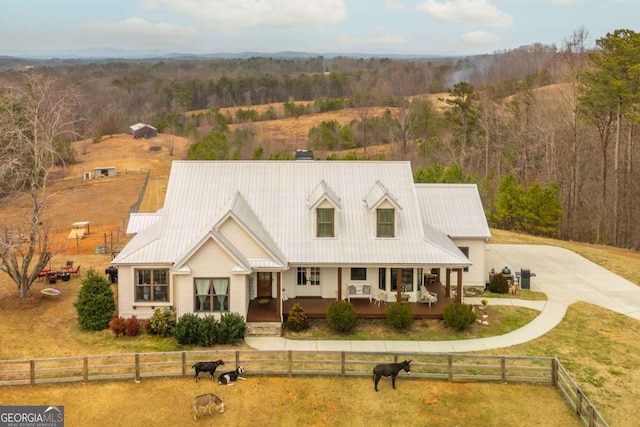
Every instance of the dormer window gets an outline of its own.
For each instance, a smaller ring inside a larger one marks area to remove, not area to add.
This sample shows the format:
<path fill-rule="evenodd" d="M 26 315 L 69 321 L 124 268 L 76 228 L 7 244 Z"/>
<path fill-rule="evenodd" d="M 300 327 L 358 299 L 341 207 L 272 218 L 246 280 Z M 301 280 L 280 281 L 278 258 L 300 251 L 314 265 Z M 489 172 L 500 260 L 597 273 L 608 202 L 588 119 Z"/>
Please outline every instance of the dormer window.
<path fill-rule="evenodd" d="M 335 217 L 333 208 L 316 208 L 317 222 L 317 230 L 316 237 L 335 237 Z"/>
<path fill-rule="evenodd" d="M 377 237 L 395 237 L 395 209 L 384 209 L 380 208 L 376 210 L 377 216 Z"/>

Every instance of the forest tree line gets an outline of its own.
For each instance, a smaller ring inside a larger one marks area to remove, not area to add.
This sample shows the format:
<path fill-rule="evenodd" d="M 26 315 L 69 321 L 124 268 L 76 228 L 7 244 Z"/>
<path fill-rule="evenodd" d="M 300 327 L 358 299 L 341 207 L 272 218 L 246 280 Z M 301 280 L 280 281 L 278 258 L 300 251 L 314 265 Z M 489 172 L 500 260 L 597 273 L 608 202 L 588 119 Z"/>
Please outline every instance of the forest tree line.
<path fill-rule="evenodd" d="M 640 194 L 637 166 L 640 81 L 640 36 L 631 30 L 617 30 L 595 40 L 595 47 L 585 29 L 574 31 L 561 45 L 532 45 L 488 55 L 465 58 L 439 58 L 405 60 L 382 58 L 253 58 L 246 60 L 151 60 L 45 64 L 29 69 L 76 87 L 82 95 L 74 134 L 85 138 L 124 132 L 135 122 L 151 123 L 163 132 L 187 136 L 193 143 L 189 155 L 195 158 L 240 159 L 292 158 L 292 154 L 264 142 L 253 127 L 259 122 L 332 111 L 355 110 L 356 118 L 348 122 L 324 120 L 308 131 L 306 147 L 325 154 L 325 158 L 377 159 L 382 157 L 368 148 L 383 145 L 390 147 L 382 159 L 411 161 L 415 171 L 457 168 L 478 183 L 491 225 L 573 240 L 640 248 L 639 212 Z M 1 70 L 2 81 L 17 81 L 25 71 Z M 548 218 L 532 230 L 530 218 L 534 209 L 537 217 L 559 216 L 559 222 Z M 59 149 L 66 161 L 73 161 L 73 153 L 62 140 Z M 280 103 L 282 108 L 259 109 L 258 104 Z M 444 94 L 437 104 L 427 94 Z M 220 110 L 226 107 L 240 107 L 232 114 Z M 358 155 L 343 152 L 359 149 Z"/>

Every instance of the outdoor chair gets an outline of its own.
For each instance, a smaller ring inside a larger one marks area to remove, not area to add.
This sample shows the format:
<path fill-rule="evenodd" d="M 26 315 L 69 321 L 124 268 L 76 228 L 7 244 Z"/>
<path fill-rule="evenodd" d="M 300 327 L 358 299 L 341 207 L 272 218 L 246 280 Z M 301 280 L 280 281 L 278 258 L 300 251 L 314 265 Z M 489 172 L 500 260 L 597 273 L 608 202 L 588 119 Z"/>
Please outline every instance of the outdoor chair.
<path fill-rule="evenodd" d="M 80 270 L 80 265 L 79 265 L 75 268 L 73 268 L 73 267 L 69 269 L 69 273 L 71 274 L 75 274 L 77 278 L 78 276 L 79 278 Z"/>
<path fill-rule="evenodd" d="M 386 292 L 379 292 L 375 298 L 374 304 L 376 304 L 381 307 L 381 303 L 387 304 L 387 296 Z"/>
<path fill-rule="evenodd" d="M 428 291 L 424 287 L 422 290 L 422 294 L 419 302 L 423 303 L 427 303 L 430 306 L 438 301 L 437 294 L 438 293 Z"/>

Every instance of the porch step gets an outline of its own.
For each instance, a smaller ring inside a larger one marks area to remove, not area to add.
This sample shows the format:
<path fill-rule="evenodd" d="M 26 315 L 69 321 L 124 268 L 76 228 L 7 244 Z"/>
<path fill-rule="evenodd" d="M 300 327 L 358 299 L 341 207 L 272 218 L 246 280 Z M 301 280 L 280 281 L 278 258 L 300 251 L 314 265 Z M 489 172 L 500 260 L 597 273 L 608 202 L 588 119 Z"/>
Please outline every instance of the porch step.
<path fill-rule="evenodd" d="M 280 322 L 247 322 L 246 324 L 247 328 L 246 329 L 245 336 L 274 336 L 281 337 L 282 325 Z"/>

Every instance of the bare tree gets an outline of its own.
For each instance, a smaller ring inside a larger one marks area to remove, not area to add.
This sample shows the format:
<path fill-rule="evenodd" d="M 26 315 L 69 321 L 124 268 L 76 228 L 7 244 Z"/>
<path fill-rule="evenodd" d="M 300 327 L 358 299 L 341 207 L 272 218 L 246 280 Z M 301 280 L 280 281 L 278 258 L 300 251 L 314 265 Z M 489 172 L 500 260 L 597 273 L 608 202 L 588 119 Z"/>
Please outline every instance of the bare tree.
<path fill-rule="evenodd" d="M 5 203 L 22 194 L 27 193 L 30 199 L 30 213 L 22 225 L 6 221 L 0 237 L 0 269 L 9 275 L 18 288 L 20 297 L 27 297 L 30 293 L 30 287 L 51 258 L 47 228 L 42 219 L 47 200 L 46 189 L 50 171 L 60 158 L 55 148 L 55 143 L 74 131 L 74 126 L 78 121 L 75 108 L 78 98 L 75 91 L 69 87 L 57 88 L 55 80 L 35 75 L 28 75 L 23 84 L 10 87 L 3 87 L 0 94 L 0 144 L 2 148 L 0 155 L 0 182 L 5 190 L 1 196 L 0 203 Z"/>

